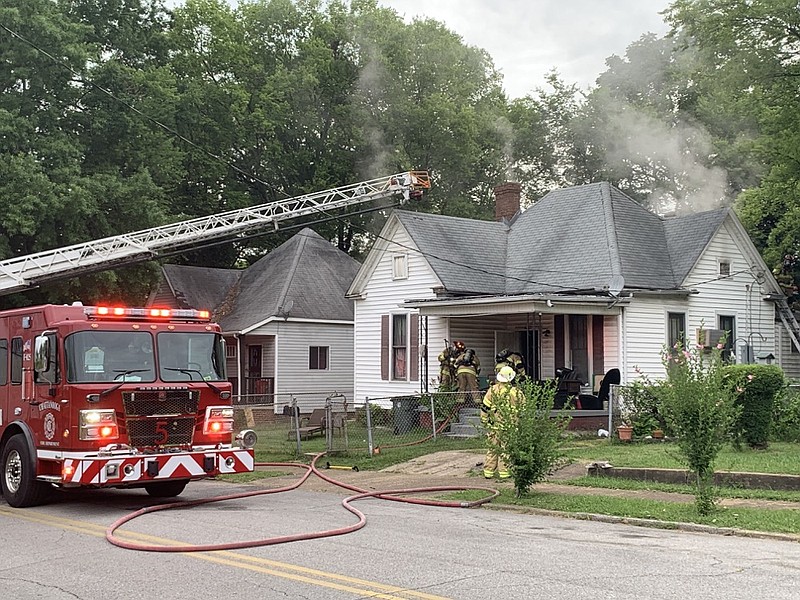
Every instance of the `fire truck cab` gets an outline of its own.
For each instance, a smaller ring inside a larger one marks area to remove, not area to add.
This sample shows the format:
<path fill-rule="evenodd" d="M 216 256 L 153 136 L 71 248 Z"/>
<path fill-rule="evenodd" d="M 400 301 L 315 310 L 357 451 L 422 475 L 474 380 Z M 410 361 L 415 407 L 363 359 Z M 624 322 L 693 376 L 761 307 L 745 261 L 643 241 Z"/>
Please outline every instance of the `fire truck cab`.
<path fill-rule="evenodd" d="M 235 437 L 231 387 L 226 377 L 224 344 L 218 324 L 211 323 L 208 311 L 143 308 L 49 305 L 0 311 L 0 486 L 5 500 L 16 508 L 43 503 L 55 487 L 143 487 L 151 496 L 164 497 L 179 495 L 189 481 L 223 474 L 253 471 L 255 434 L 246 430 Z"/>

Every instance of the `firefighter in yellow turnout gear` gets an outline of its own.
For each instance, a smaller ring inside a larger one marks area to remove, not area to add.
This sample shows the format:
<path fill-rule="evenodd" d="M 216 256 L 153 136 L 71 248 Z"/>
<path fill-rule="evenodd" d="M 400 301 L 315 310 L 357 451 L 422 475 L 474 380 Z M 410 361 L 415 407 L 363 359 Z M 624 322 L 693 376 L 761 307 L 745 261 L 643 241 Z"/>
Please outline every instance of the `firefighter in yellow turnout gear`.
<path fill-rule="evenodd" d="M 501 480 L 511 477 L 511 473 L 497 449 L 497 430 L 501 424 L 499 421 L 500 417 L 496 409 L 498 402 L 508 402 L 515 406 L 522 401 L 522 392 L 512 383 L 516 375 L 515 371 L 511 366 L 505 365 L 500 368 L 496 375 L 496 382 L 487 391 L 483 398 L 481 420 L 489 438 L 489 446 L 485 457 L 483 469 L 484 477 L 488 479 L 492 478 L 497 474 Z"/>

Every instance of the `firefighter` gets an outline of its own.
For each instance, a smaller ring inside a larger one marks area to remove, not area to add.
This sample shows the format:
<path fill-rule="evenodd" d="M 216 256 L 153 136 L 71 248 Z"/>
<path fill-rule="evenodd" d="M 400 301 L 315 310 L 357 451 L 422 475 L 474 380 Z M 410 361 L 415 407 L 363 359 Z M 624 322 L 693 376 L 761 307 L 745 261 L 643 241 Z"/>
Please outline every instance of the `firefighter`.
<path fill-rule="evenodd" d="M 498 441 L 496 432 L 500 424 L 500 417 L 496 409 L 498 402 L 507 401 L 516 406 L 522 399 L 522 393 L 513 383 L 517 372 L 509 365 L 503 365 L 496 374 L 496 381 L 485 394 L 482 405 L 481 421 L 487 433 L 489 444 L 484 461 L 483 472 L 485 478 L 490 479 L 496 475 L 501 479 L 506 479 L 511 476 L 511 472 L 498 451 L 497 445 Z"/>
<path fill-rule="evenodd" d="M 468 403 L 477 404 L 480 395 L 477 377 L 480 372 L 480 362 L 474 350 L 466 348 L 464 342 L 460 341 L 455 341 L 454 346 L 457 355 L 455 359 L 457 386 L 463 400 Z"/>
<path fill-rule="evenodd" d="M 512 367 L 515 372 L 515 382 L 517 385 L 522 384 L 526 376 L 523 354 L 504 347 L 495 357 L 495 373 L 499 372 L 501 367 L 507 365 Z"/>
<path fill-rule="evenodd" d="M 450 391 L 454 389 L 456 384 L 456 371 L 455 364 L 456 352 L 454 347 L 445 340 L 445 349 L 439 354 L 438 359 L 440 364 L 439 383 L 439 389 L 443 391 Z"/>

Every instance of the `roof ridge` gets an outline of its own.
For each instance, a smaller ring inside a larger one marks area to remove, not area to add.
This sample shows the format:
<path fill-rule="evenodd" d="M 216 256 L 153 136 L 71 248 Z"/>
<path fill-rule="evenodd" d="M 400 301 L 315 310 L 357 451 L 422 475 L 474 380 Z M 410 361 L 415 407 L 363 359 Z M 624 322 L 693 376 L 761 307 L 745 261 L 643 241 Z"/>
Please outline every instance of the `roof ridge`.
<path fill-rule="evenodd" d="M 284 308 L 288 293 L 296 273 L 299 262 L 306 244 L 309 239 L 307 235 L 301 235 L 302 231 L 293 238 L 300 238 L 289 270 L 282 290 L 277 299 L 277 304 L 274 309 L 276 313 Z"/>
<path fill-rule="evenodd" d="M 619 243 L 616 228 L 615 217 L 611 195 L 611 184 L 608 182 L 600 182 L 600 197 L 605 219 L 605 226 L 607 239 L 610 243 L 607 249 L 612 270 L 612 275 L 622 275 L 622 263 L 619 251 Z"/>

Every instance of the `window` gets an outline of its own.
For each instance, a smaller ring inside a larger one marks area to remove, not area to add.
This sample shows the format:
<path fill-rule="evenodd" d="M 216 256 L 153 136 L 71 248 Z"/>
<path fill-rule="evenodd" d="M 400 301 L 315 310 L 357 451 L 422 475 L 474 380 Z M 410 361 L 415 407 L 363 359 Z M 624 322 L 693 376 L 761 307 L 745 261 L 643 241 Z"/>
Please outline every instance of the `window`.
<path fill-rule="evenodd" d="M 323 346 L 309 346 L 309 370 L 328 370 L 328 363 L 329 347 Z"/>
<path fill-rule="evenodd" d="M 683 313 L 667 312 L 667 341 L 670 351 L 674 351 L 676 345 L 680 345 L 682 348 L 686 348 L 686 338 L 685 333 L 686 329 L 685 314 Z"/>
<path fill-rule="evenodd" d="M 14 337 L 11 341 L 11 384 L 21 384 L 22 380 L 22 367 L 23 345 L 21 337 Z"/>
<path fill-rule="evenodd" d="M 394 254 L 392 258 L 392 278 L 395 280 L 408 278 L 408 271 L 407 254 Z"/>
<path fill-rule="evenodd" d="M 226 344 L 225 351 L 226 358 L 236 358 L 237 354 L 237 348 L 236 344 Z"/>
<path fill-rule="evenodd" d="M 726 260 L 721 260 L 719 263 L 719 275 L 723 277 L 727 277 L 731 275 L 731 262 Z"/>
<path fill-rule="evenodd" d="M 391 351 L 392 379 L 399 380 L 407 380 L 407 314 L 396 314 L 392 316 L 392 322 L 391 341 L 392 339 Z"/>
<path fill-rule="evenodd" d="M 726 362 L 732 362 L 732 357 L 734 345 L 735 333 L 735 316 L 725 315 L 718 315 L 719 329 L 724 331 L 725 340 L 723 349 L 722 350 L 722 359 Z"/>
<path fill-rule="evenodd" d="M 5 339 L 0 339 L 0 385 L 5 385 L 8 381 L 8 341 Z"/>

